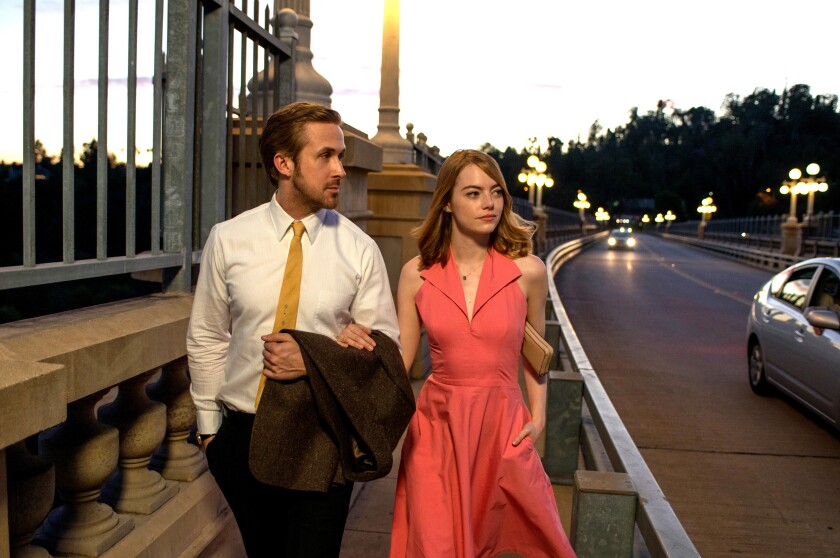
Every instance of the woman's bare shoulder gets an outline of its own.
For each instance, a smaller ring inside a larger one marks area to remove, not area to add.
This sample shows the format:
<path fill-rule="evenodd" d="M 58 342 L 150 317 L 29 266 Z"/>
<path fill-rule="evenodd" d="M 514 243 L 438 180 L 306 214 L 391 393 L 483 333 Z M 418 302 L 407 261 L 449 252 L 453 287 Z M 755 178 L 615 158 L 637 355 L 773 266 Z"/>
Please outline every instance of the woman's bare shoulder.
<path fill-rule="evenodd" d="M 422 281 L 420 266 L 421 264 L 421 260 L 419 256 L 415 256 L 406 262 L 402 268 L 400 276 L 400 282 L 407 282 L 410 284 L 420 284 Z"/>
<path fill-rule="evenodd" d="M 517 264 L 525 279 L 531 279 L 545 274 L 546 268 L 543 260 L 532 254 L 524 257 L 517 258 L 513 261 Z"/>

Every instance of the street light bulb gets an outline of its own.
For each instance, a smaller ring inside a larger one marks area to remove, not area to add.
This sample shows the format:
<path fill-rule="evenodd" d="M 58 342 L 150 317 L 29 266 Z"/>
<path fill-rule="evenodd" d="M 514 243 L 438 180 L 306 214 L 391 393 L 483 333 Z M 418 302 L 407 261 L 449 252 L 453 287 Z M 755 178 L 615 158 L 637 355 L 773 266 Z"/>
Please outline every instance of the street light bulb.
<path fill-rule="evenodd" d="M 580 192 L 577 195 L 577 199 L 581 201 L 585 201 L 587 198 L 587 197 L 584 193 Z"/>
<path fill-rule="evenodd" d="M 539 174 L 538 176 L 537 174 L 536 184 L 538 187 L 542 187 L 545 185 L 546 179 L 546 175 L 544 174 Z"/>
<path fill-rule="evenodd" d="M 539 158 L 535 155 L 532 155 L 528 157 L 527 162 L 528 166 L 534 168 L 536 167 L 539 162 Z"/>
<path fill-rule="evenodd" d="M 542 161 L 538 161 L 535 167 L 535 170 L 539 173 L 544 173 L 547 169 L 547 165 L 546 163 Z"/>
<path fill-rule="evenodd" d="M 817 175 L 820 171 L 820 166 L 816 163 L 811 163 L 806 167 L 806 171 L 809 175 L 813 176 Z"/>
<path fill-rule="evenodd" d="M 784 185 L 780 187 L 780 193 L 784 195 L 786 195 L 790 193 L 790 187 L 786 185 Z"/>
<path fill-rule="evenodd" d="M 523 172 L 520 172 L 518 176 L 518 181 L 523 184 L 527 182 L 528 178 L 528 177 L 527 173 Z"/>
<path fill-rule="evenodd" d="M 818 191 L 821 192 L 826 192 L 828 189 L 828 184 L 824 182 L 822 182 L 818 184 Z"/>
<path fill-rule="evenodd" d="M 551 177 L 547 177 L 546 179 L 545 186 L 549 188 L 550 188 L 554 185 L 554 181 Z"/>
<path fill-rule="evenodd" d="M 528 175 L 528 179 L 527 182 L 529 186 L 532 186 L 536 184 L 537 179 L 537 175 L 532 173 Z"/>
<path fill-rule="evenodd" d="M 794 168 L 789 171 L 789 178 L 792 180 L 796 180 L 800 179 L 802 175 L 801 170 L 797 168 Z"/>

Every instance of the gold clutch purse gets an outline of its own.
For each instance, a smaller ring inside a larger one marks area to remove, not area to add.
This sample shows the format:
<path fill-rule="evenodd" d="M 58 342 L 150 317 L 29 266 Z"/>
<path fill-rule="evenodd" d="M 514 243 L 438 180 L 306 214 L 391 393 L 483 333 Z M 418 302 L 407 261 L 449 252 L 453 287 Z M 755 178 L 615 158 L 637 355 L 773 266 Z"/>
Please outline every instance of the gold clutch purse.
<path fill-rule="evenodd" d="M 521 353 L 534 370 L 541 375 L 547 374 L 554 351 L 553 347 L 533 328 L 530 323 L 526 319 L 525 326 L 525 331 Z"/>

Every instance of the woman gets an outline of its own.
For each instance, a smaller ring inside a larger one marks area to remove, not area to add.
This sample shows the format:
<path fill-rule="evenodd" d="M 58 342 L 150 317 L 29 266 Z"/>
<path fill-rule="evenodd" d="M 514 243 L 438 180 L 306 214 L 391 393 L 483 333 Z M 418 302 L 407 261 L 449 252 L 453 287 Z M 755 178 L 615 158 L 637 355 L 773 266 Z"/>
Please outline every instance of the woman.
<path fill-rule="evenodd" d="M 390 557 L 460 558 L 491 557 L 510 551 L 531 558 L 575 556 L 561 526 L 551 486 L 533 444 L 545 427 L 546 381 L 526 365 L 525 381 L 531 412 L 526 408 L 517 379 L 526 317 L 540 333 L 545 329 L 544 309 L 547 292 L 546 268 L 540 259 L 530 254 L 533 226 L 512 212 L 511 199 L 496 161 L 481 151 L 463 150 L 453 153 L 440 169 L 430 211 L 417 231 L 420 255 L 403 266 L 398 287 L 398 318 L 405 366 L 410 369 L 418 349 L 421 325 L 425 326 L 429 340 L 433 372 L 423 386 L 403 447 L 392 528 Z"/>

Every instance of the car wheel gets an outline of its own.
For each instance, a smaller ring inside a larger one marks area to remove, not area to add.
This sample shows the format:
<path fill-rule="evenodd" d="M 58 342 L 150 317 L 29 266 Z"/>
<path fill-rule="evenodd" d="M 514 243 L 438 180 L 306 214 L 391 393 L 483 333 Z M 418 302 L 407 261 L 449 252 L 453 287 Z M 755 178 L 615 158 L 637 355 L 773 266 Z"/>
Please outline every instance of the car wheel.
<path fill-rule="evenodd" d="M 761 395 L 767 395 L 771 390 L 766 378 L 763 354 L 760 343 L 753 341 L 750 346 L 749 351 L 749 378 L 750 386 L 754 393 Z"/>

